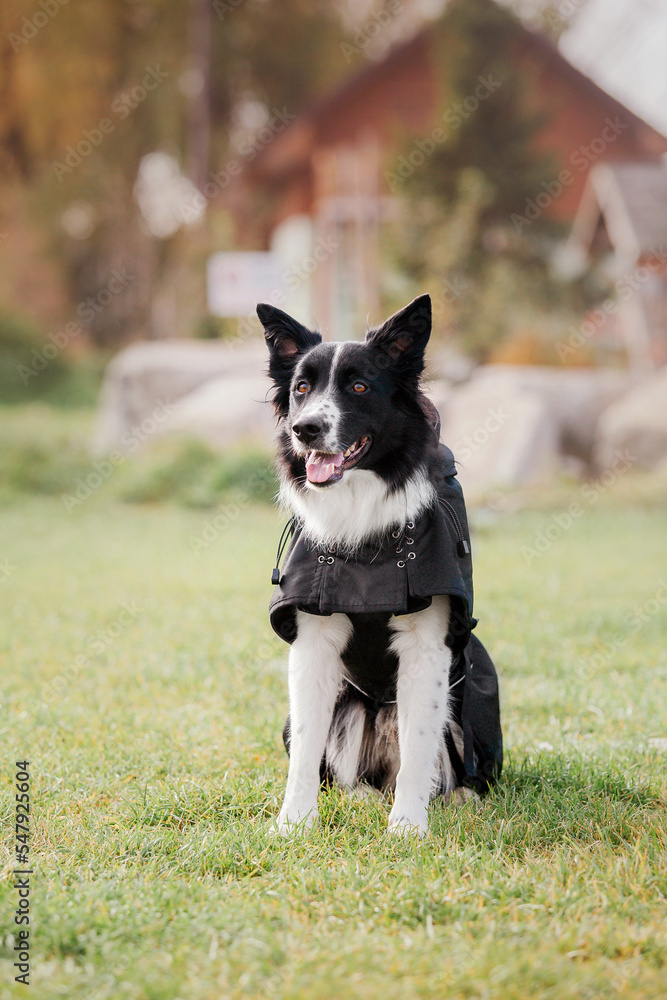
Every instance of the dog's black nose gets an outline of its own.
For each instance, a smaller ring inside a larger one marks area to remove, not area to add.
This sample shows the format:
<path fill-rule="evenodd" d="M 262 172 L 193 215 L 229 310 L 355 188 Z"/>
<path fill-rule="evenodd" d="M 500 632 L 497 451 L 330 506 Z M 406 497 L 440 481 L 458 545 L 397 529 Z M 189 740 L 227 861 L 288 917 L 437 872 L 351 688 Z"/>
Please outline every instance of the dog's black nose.
<path fill-rule="evenodd" d="M 297 438 L 305 444 L 307 444 L 314 440 L 322 431 L 322 424 L 311 420 L 308 422 L 299 422 L 293 425 L 292 429 Z"/>

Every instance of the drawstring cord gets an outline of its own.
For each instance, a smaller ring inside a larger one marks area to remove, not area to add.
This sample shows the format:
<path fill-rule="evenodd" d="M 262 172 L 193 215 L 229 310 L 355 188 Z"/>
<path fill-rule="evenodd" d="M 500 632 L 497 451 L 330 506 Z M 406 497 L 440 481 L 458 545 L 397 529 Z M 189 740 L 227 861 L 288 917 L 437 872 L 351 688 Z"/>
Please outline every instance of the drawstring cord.
<path fill-rule="evenodd" d="M 271 581 L 272 585 L 278 585 L 280 582 L 280 561 L 284 551 L 295 529 L 296 520 L 293 516 L 285 526 L 279 540 L 276 557 L 276 564 L 272 572 Z"/>
<path fill-rule="evenodd" d="M 438 500 L 441 505 L 448 513 L 454 524 L 458 534 L 457 549 L 457 553 L 460 558 L 470 555 L 470 546 L 469 541 L 465 536 L 459 518 L 453 505 L 447 500 L 438 496 Z"/>

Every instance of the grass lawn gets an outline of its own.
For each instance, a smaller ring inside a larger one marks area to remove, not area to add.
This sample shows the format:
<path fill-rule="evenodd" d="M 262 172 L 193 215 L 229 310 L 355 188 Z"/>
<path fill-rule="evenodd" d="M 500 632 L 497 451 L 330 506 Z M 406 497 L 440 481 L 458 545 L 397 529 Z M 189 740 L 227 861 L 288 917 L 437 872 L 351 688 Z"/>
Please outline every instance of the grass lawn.
<path fill-rule="evenodd" d="M 100 492 L 68 513 L 58 496 L 5 496 L 0 513 L 1 602 L 3 847 L 1 997 L 80 998 L 87 1000 L 198 1000 L 228 997 L 327 998 L 658 998 L 667 996 L 666 649 L 667 512 L 657 504 L 622 505 L 609 496 L 592 505 L 540 555 L 528 559 L 522 554 L 551 523 L 556 508 L 522 510 L 482 526 L 474 539 L 478 630 L 500 669 L 507 763 L 499 788 L 483 801 L 452 810 L 434 804 L 425 841 L 387 839 L 388 802 L 350 800 L 334 790 L 322 797 L 320 827 L 306 838 L 287 841 L 269 835 L 288 769 L 279 734 L 286 714 L 285 647 L 270 633 L 266 611 L 280 519 L 266 504 L 250 505 L 199 552 L 192 544 L 216 514 L 167 504 L 132 506 Z M 31 990 L 13 982 L 13 797 L 14 760 L 31 760 L 32 811 Z"/>

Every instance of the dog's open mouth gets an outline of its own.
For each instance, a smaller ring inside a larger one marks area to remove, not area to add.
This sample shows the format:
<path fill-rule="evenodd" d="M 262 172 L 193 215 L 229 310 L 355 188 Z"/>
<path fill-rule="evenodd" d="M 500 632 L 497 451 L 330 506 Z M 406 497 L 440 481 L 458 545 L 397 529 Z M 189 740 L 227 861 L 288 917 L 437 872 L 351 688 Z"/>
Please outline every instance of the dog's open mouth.
<path fill-rule="evenodd" d="M 306 458 L 306 474 L 309 482 L 318 485 L 331 485 L 341 480 L 345 471 L 353 467 L 369 449 L 371 442 L 370 436 L 364 436 L 343 452 L 332 454 L 314 451 L 310 452 Z"/>

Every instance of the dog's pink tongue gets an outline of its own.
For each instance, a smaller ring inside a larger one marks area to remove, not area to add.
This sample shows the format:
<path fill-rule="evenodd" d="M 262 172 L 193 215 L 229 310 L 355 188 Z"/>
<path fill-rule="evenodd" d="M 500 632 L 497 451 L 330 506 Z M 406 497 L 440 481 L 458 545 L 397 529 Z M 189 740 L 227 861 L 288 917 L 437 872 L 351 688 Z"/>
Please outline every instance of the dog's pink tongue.
<path fill-rule="evenodd" d="M 337 467 L 341 465 L 344 459 L 343 452 L 333 455 L 311 452 L 308 456 L 306 462 L 306 467 L 307 477 L 309 481 L 319 483 L 326 482 L 334 473 Z"/>

